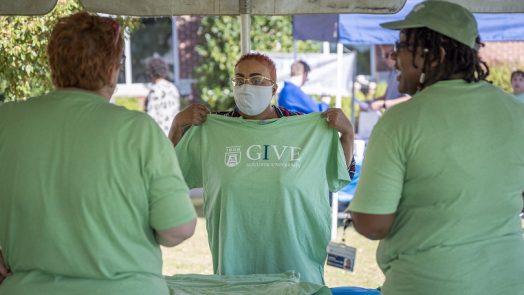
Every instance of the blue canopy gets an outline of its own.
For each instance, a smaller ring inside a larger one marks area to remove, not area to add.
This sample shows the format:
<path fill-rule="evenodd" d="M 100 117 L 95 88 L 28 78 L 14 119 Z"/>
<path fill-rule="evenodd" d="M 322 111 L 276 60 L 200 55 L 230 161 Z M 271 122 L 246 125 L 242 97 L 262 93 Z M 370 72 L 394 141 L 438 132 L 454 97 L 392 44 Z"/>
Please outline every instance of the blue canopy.
<path fill-rule="evenodd" d="M 398 40 L 398 31 L 381 28 L 379 24 L 385 22 L 403 19 L 412 9 L 416 4 L 422 2 L 421 0 L 407 0 L 405 5 L 397 14 L 340 14 L 318 15 L 302 15 L 293 17 L 293 33 L 295 40 L 313 40 L 349 44 L 391 44 Z M 474 14 L 478 24 L 480 36 L 482 41 L 513 41 L 524 40 L 524 13 L 477 13 Z"/>

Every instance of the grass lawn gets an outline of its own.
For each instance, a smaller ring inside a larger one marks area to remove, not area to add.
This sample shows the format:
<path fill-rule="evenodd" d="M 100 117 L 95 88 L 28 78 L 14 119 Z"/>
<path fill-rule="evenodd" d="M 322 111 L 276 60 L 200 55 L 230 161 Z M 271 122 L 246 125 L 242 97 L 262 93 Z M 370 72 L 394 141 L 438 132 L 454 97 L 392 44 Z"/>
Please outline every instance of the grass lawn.
<path fill-rule="evenodd" d="M 382 284 L 384 277 L 377 265 L 375 259 L 375 253 L 378 242 L 368 240 L 356 233 L 351 226 L 346 230 L 345 239 L 347 244 L 357 248 L 357 252 L 355 268 L 355 272 L 349 272 L 329 266 L 325 266 L 325 277 L 326 285 L 330 287 L 343 286 L 356 286 L 370 288 L 377 288 Z M 196 231 L 194 236 L 177 247 L 171 248 L 162 248 L 164 265 L 163 270 L 164 275 L 184 274 L 188 273 L 199 274 L 212 274 L 212 259 L 207 240 L 207 234 L 205 224 L 205 220 L 201 214 L 201 208 L 197 207 L 199 215 Z M 339 226 L 338 243 L 342 237 L 342 227 Z"/>

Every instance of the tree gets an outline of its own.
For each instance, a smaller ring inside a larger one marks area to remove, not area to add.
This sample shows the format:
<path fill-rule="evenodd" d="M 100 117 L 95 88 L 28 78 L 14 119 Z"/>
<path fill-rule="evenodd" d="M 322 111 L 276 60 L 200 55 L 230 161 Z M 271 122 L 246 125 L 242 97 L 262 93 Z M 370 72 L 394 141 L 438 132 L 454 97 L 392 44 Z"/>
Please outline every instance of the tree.
<path fill-rule="evenodd" d="M 4 93 L 6 101 L 21 100 L 49 91 L 52 87 L 46 51 L 49 37 L 53 27 L 60 18 L 82 10 L 82 6 L 75 0 L 59 1 L 55 8 L 48 14 L 44 16 L 0 16 L 0 93 Z M 136 28 L 136 21 L 132 19 L 127 19 L 119 18 L 119 22 L 124 26 L 132 28 Z"/>
<path fill-rule="evenodd" d="M 234 104 L 230 80 L 234 71 L 234 63 L 240 56 L 240 24 L 237 16 L 226 16 L 216 17 L 203 17 L 201 21 L 201 27 L 199 32 L 200 40 L 197 51 L 201 57 L 200 62 L 195 71 L 198 77 L 197 88 L 198 94 L 213 110 L 226 110 L 232 108 Z M 291 16 L 254 16 L 250 18 L 252 23 L 251 40 L 251 46 L 253 51 L 292 52 L 293 42 Z M 301 52 L 320 52 L 320 44 L 300 41 L 297 48 Z"/>

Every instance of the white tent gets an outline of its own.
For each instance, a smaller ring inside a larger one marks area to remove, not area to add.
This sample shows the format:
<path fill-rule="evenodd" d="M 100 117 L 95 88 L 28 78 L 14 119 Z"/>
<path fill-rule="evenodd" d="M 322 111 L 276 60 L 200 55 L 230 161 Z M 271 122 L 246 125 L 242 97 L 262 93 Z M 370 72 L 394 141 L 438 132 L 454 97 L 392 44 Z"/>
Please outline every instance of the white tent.
<path fill-rule="evenodd" d="M 92 12 L 136 16 L 206 15 L 236 15 L 243 13 L 262 15 L 316 14 L 321 13 L 369 13 L 376 14 L 397 12 L 404 4 L 405 0 L 321 0 L 317 1 L 299 0 L 258 0 L 253 1 L 249 0 L 79 0 L 87 10 Z M 8 1 L 2 0 L 0 4 L 0 15 L 42 15 L 50 12 L 59 0 L 24 0 Z M 524 12 L 524 0 L 499 0 L 495 1 L 477 0 L 448 0 L 462 5 L 474 12 Z"/>

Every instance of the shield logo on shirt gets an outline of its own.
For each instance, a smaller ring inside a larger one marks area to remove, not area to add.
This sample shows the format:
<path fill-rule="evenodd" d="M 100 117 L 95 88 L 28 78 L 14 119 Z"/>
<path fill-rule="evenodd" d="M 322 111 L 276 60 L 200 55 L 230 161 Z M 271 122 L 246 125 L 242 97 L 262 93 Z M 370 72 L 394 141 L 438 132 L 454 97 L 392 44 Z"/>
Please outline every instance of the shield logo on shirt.
<path fill-rule="evenodd" d="M 241 153 L 240 146 L 229 146 L 231 147 L 226 147 L 225 158 L 225 165 L 228 167 L 233 167 L 237 166 L 240 162 L 241 158 Z"/>

